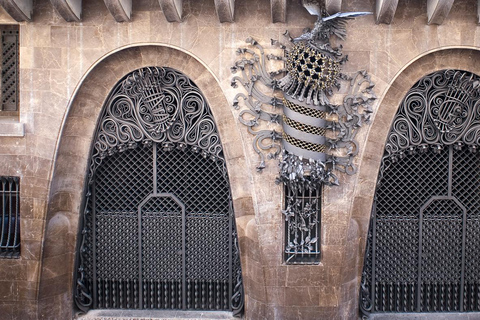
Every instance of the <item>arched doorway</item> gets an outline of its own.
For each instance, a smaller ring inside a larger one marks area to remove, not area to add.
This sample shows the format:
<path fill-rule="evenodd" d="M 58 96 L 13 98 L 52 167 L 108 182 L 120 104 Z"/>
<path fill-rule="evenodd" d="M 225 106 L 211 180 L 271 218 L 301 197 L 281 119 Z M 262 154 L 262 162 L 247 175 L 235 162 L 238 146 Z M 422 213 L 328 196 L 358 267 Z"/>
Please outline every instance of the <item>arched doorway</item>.
<path fill-rule="evenodd" d="M 183 74 L 171 68 L 149 67 L 136 70 L 124 77 L 112 90 L 100 116 L 92 147 L 77 258 L 75 300 L 77 307 L 83 311 L 100 308 L 223 310 L 232 310 L 235 315 L 243 311 L 243 290 L 238 246 L 229 181 L 222 146 L 209 106 L 197 86 Z"/>
<path fill-rule="evenodd" d="M 480 212 L 477 207 L 480 202 L 480 171 L 478 167 L 480 162 L 478 134 L 480 119 L 478 112 L 480 82 L 478 77 L 470 73 L 456 70 L 442 70 L 424 77 L 411 88 L 400 105 L 388 135 L 378 177 L 368 234 L 360 294 L 360 309 L 363 314 L 386 312 L 455 312 L 476 311 L 480 310 L 478 256 Z"/>

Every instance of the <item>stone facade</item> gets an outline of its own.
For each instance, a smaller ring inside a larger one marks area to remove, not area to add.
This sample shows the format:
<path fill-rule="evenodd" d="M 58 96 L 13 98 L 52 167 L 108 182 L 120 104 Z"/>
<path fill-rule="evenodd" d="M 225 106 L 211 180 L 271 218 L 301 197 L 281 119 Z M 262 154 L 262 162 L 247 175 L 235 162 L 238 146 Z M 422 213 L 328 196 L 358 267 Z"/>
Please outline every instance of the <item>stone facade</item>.
<path fill-rule="evenodd" d="M 127 73 L 144 66 L 167 66 L 183 72 L 197 84 L 212 109 L 224 147 L 230 179 L 240 243 L 246 303 L 246 319 L 357 319 L 359 285 L 363 264 L 364 249 L 376 179 L 388 130 L 399 104 L 410 87 L 423 76 L 437 70 L 453 68 L 480 74 L 480 35 L 474 1 L 457 0 L 442 25 L 428 25 L 426 1 L 400 2 L 391 25 L 376 24 L 374 15 L 349 21 L 347 41 L 342 44 L 350 59 L 343 69 L 346 73 L 367 69 L 376 85 L 377 101 L 372 125 L 360 133 L 360 153 L 357 158 L 358 174 L 351 176 L 340 175 L 341 186 L 324 188 L 322 210 L 321 241 L 322 259 L 319 265 L 285 265 L 283 259 L 282 187 L 274 184 L 277 173 L 276 161 L 271 161 L 261 175 L 256 172 L 257 156 L 251 147 L 252 138 L 237 121 L 239 111 L 230 107 L 237 90 L 230 87 L 230 67 L 236 59 L 236 48 L 245 46 L 245 39 L 251 35 L 269 50 L 270 39 L 281 39 L 284 30 L 299 35 L 303 28 L 312 26 L 315 20 L 297 1 L 287 2 L 286 23 L 272 23 L 269 3 L 265 1 L 236 1 L 234 23 L 219 23 L 213 1 L 184 1 L 182 23 L 168 23 L 156 0 L 134 0 L 131 22 L 116 23 L 102 1 L 83 1 L 83 18 L 81 22 L 67 22 L 57 14 L 49 0 L 36 0 L 32 22 L 20 22 L 20 100 L 18 116 L 0 116 L 0 176 L 20 176 L 21 204 L 21 259 L 0 259 L 0 318 L 5 319 L 71 319 L 73 315 L 73 276 L 79 218 L 89 153 L 98 116 L 110 90 Z M 375 11 L 374 0 L 344 1 L 342 11 Z M 0 24 L 18 23 L 1 8 Z M 24 136 L 8 135 L 23 126 Z"/>

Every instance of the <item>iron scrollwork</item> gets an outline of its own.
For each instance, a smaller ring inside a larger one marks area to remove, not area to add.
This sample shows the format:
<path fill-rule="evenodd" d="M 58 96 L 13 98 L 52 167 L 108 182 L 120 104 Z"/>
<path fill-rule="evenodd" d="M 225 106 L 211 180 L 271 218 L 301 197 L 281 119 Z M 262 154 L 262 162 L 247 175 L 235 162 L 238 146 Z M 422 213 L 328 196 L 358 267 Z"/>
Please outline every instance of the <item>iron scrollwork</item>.
<path fill-rule="evenodd" d="M 388 157 L 402 156 L 406 152 L 411 152 L 416 149 L 435 148 L 440 151 L 444 146 L 453 145 L 460 147 L 467 145 L 470 149 L 475 150 L 480 141 L 480 127 L 478 123 L 480 118 L 479 99 L 479 94 L 480 81 L 471 74 L 455 70 L 445 70 L 431 75 L 422 79 L 409 91 L 402 104 L 392 126 L 392 130 L 388 137 L 385 149 Z"/>
<path fill-rule="evenodd" d="M 375 96 L 373 89 L 374 85 L 366 71 L 360 71 L 353 75 L 348 75 L 341 72 L 342 65 L 349 60 L 342 53 L 342 47 L 333 48 L 329 42 L 332 35 L 344 40 L 346 36 L 346 24 L 349 19 L 370 13 L 361 12 L 351 13 L 340 13 L 330 16 L 320 8 L 317 1 L 303 1 L 305 8 L 313 15 L 318 17 L 313 29 L 295 38 L 286 32 L 287 44 L 272 39 L 271 44 L 282 51 L 282 55 L 266 54 L 263 46 L 251 37 L 246 40 L 250 47 L 237 49 L 237 53 L 241 56 L 230 70 L 236 74 L 231 81 L 232 87 L 242 86 L 247 93 L 237 93 L 232 105 L 237 109 L 244 105 L 239 114 L 239 121 L 248 128 L 248 132 L 254 135 L 253 148 L 261 159 L 256 169 L 261 172 L 266 166 L 266 159 L 280 158 L 278 183 L 284 185 L 289 198 L 285 205 L 287 239 L 285 250 L 287 262 L 293 263 L 295 255 L 318 255 L 317 245 L 313 246 L 317 239 L 320 221 L 319 217 L 321 192 L 316 190 L 324 185 L 339 185 L 335 171 L 353 174 L 357 171 L 353 161 L 358 152 L 357 133 L 362 126 L 369 121 Z M 346 93 L 341 104 L 330 103 L 330 98 L 340 90 L 345 85 Z M 306 211 L 310 212 L 312 208 L 316 208 L 307 228 L 302 221 Z M 277 61 L 283 63 L 283 67 L 270 72 L 266 66 Z M 274 129 L 263 128 L 266 123 Z M 268 88 L 272 91 L 268 94 L 263 88 Z"/>
<path fill-rule="evenodd" d="M 243 313 L 243 289 L 239 250 L 228 177 L 222 146 L 212 114 L 206 101 L 196 85 L 182 73 L 170 68 L 148 67 L 131 72 L 114 87 L 102 111 L 93 144 L 88 174 L 76 274 L 75 303 L 82 313 L 94 308 L 202 309 L 231 310 L 236 317 Z M 199 232 L 212 239 L 204 243 L 194 236 Z M 227 261 L 230 249 L 233 261 Z M 139 234 L 137 225 L 144 227 Z M 182 248 L 182 234 L 186 237 Z M 172 239 L 180 237 L 180 242 Z"/>
<path fill-rule="evenodd" d="M 221 157 L 222 148 L 213 118 L 207 109 L 207 105 L 198 87 L 194 86 L 186 76 L 167 68 L 152 67 L 135 71 L 124 80 L 115 90 L 114 94 L 108 99 L 106 111 L 96 138 L 94 157 L 104 157 L 127 148 L 135 147 L 139 143 L 148 143 L 153 142 L 160 143 L 165 148 L 176 146 L 182 148 L 188 145 L 210 157 Z"/>

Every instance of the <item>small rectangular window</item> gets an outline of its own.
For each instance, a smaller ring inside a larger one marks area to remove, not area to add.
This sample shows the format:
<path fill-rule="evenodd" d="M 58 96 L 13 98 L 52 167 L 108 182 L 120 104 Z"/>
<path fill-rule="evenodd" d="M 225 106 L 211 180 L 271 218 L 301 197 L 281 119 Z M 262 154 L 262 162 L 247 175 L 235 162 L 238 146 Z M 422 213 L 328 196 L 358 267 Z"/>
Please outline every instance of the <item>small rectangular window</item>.
<path fill-rule="evenodd" d="M 20 254 L 20 227 L 19 204 L 19 177 L 0 177 L 0 206 L 2 215 L 0 239 L 0 258 L 18 258 Z"/>
<path fill-rule="evenodd" d="M 1 89 L 2 101 L 0 109 L 4 114 L 18 111 L 18 101 L 19 65 L 19 30 L 18 25 L 1 25 L 0 28 L 2 38 L 1 47 L 1 83 L 0 81 Z"/>
<path fill-rule="evenodd" d="M 287 185 L 285 188 L 285 210 L 283 210 L 285 217 L 285 248 L 284 259 L 287 264 L 319 264 L 321 255 L 320 248 L 320 241 L 321 197 L 321 185 L 311 190 L 307 187 L 293 190 Z"/>

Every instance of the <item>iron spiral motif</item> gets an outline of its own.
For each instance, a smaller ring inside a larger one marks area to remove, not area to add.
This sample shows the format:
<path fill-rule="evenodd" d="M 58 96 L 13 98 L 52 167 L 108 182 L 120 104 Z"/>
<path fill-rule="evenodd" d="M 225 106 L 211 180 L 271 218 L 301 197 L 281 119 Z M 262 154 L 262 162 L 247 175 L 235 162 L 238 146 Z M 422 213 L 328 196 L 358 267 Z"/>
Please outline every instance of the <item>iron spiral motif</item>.
<path fill-rule="evenodd" d="M 81 312 L 99 308 L 136 309 L 230 310 L 237 316 L 243 313 L 243 290 L 238 243 L 229 180 L 220 139 L 209 107 L 197 86 L 183 74 L 171 68 L 150 67 L 136 70 L 126 76 L 114 87 L 102 111 L 93 144 L 82 217 L 80 241 L 76 264 L 75 303 Z"/>
<path fill-rule="evenodd" d="M 151 67 L 137 70 L 130 74 L 116 86 L 106 104 L 107 106 L 98 131 L 94 149 L 94 158 L 102 158 L 124 149 L 133 148 L 140 143 L 148 143 L 153 142 L 160 143 L 166 147 L 177 145 L 181 147 L 190 146 L 210 157 L 221 157 L 222 148 L 213 118 L 204 97 L 196 86 L 184 75 L 170 68 Z"/>
<path fill-rule="evenodd" d="M 323 185 L 339 185 L 337 171 L 353 175 L 357 171 L 353 160 L 359 151 L 356 136 L 363 125 L 369 122 L 373 104 L 376 98 L 373 89 L 374 85 L 366 71 L 347 74 L 341 72 L 342 65 L 347 62 L 347 57 L 342 55 L 342 47 L 333 48 L 330 43 L 330 37 L 335 36 L 344 41 L 346 34 L 346 24 L 348 19 L 369 13 L 339 13 L 329 16 L 321 9 L 318 1 L 310 1 L 303 3 L 308 11 L 318 17 L 313 29 L 293 39 L 286 31 L 287 45 L 272 39 L 271 44 L 282 50 L 282 55 L 266 54 L 263 46 L 250 37 L 245 41 L 252 46 L 236 50 L 240 57 L 231 69 L 237 75 L 232 78 L 231 85 L 236 88 L 239 84 L 247 91 L 236 95 L 233 102 L 235 109 L 245 106 L 239 113 L 239 121 L 248 128 L 248 132 L 254 135 L 253 146 L 260 159 L 257 169 L 260 173 L 266 166 L 265 158 L 271 159 L 279 158 L 279 175 L 275 183 L 284 185 L 286 199 L 283 212 L 286 221 L 285 258 L 286 263 L 318 263 L 320 258 L 318 236 L 320 231 L 321 189 Z M 340 104 L 332 103 L 330 98 L 341 91 L 345 93 Z M 267 67 L 277 61 L 283 63 L 283 68 L 270 72 Z"/>
<path fill-rule="evenodd" d="M 480 172 L 478 168 L 480 155 L 477 151 L 480 125 L 479 103 L 480 93 L 480 78 L 474 74 L 457 70 L 442 70 L 426 76 L 417 82 L 409 91 L 400 105 L 388 135 L 377 183 L 367 240 L 360 292 L 360 312 L 367 317 L 370 313 L 415 312 L 463 312 L 480 311 L 480 288 L 479 257 L 480 237 L 478 232 L 480 217 Z"/>
<path fill-rule="evenodd" d="M 472 149 L 476 149 L 480 142 L 480 108 L 479 93 L 480 81 L 474 75 L 454 70 L 445 70 L 433 74 L 420 80 L 408 93 L 401 106 L 392 126 L 392 130 L 388 137 L 385 149 L 388 156 L 401 155 L 405 152 L 420 148 L 432 146 L 439 149 L 449 145 L 454 145 L 461 147 L 465 145 Z"/>

